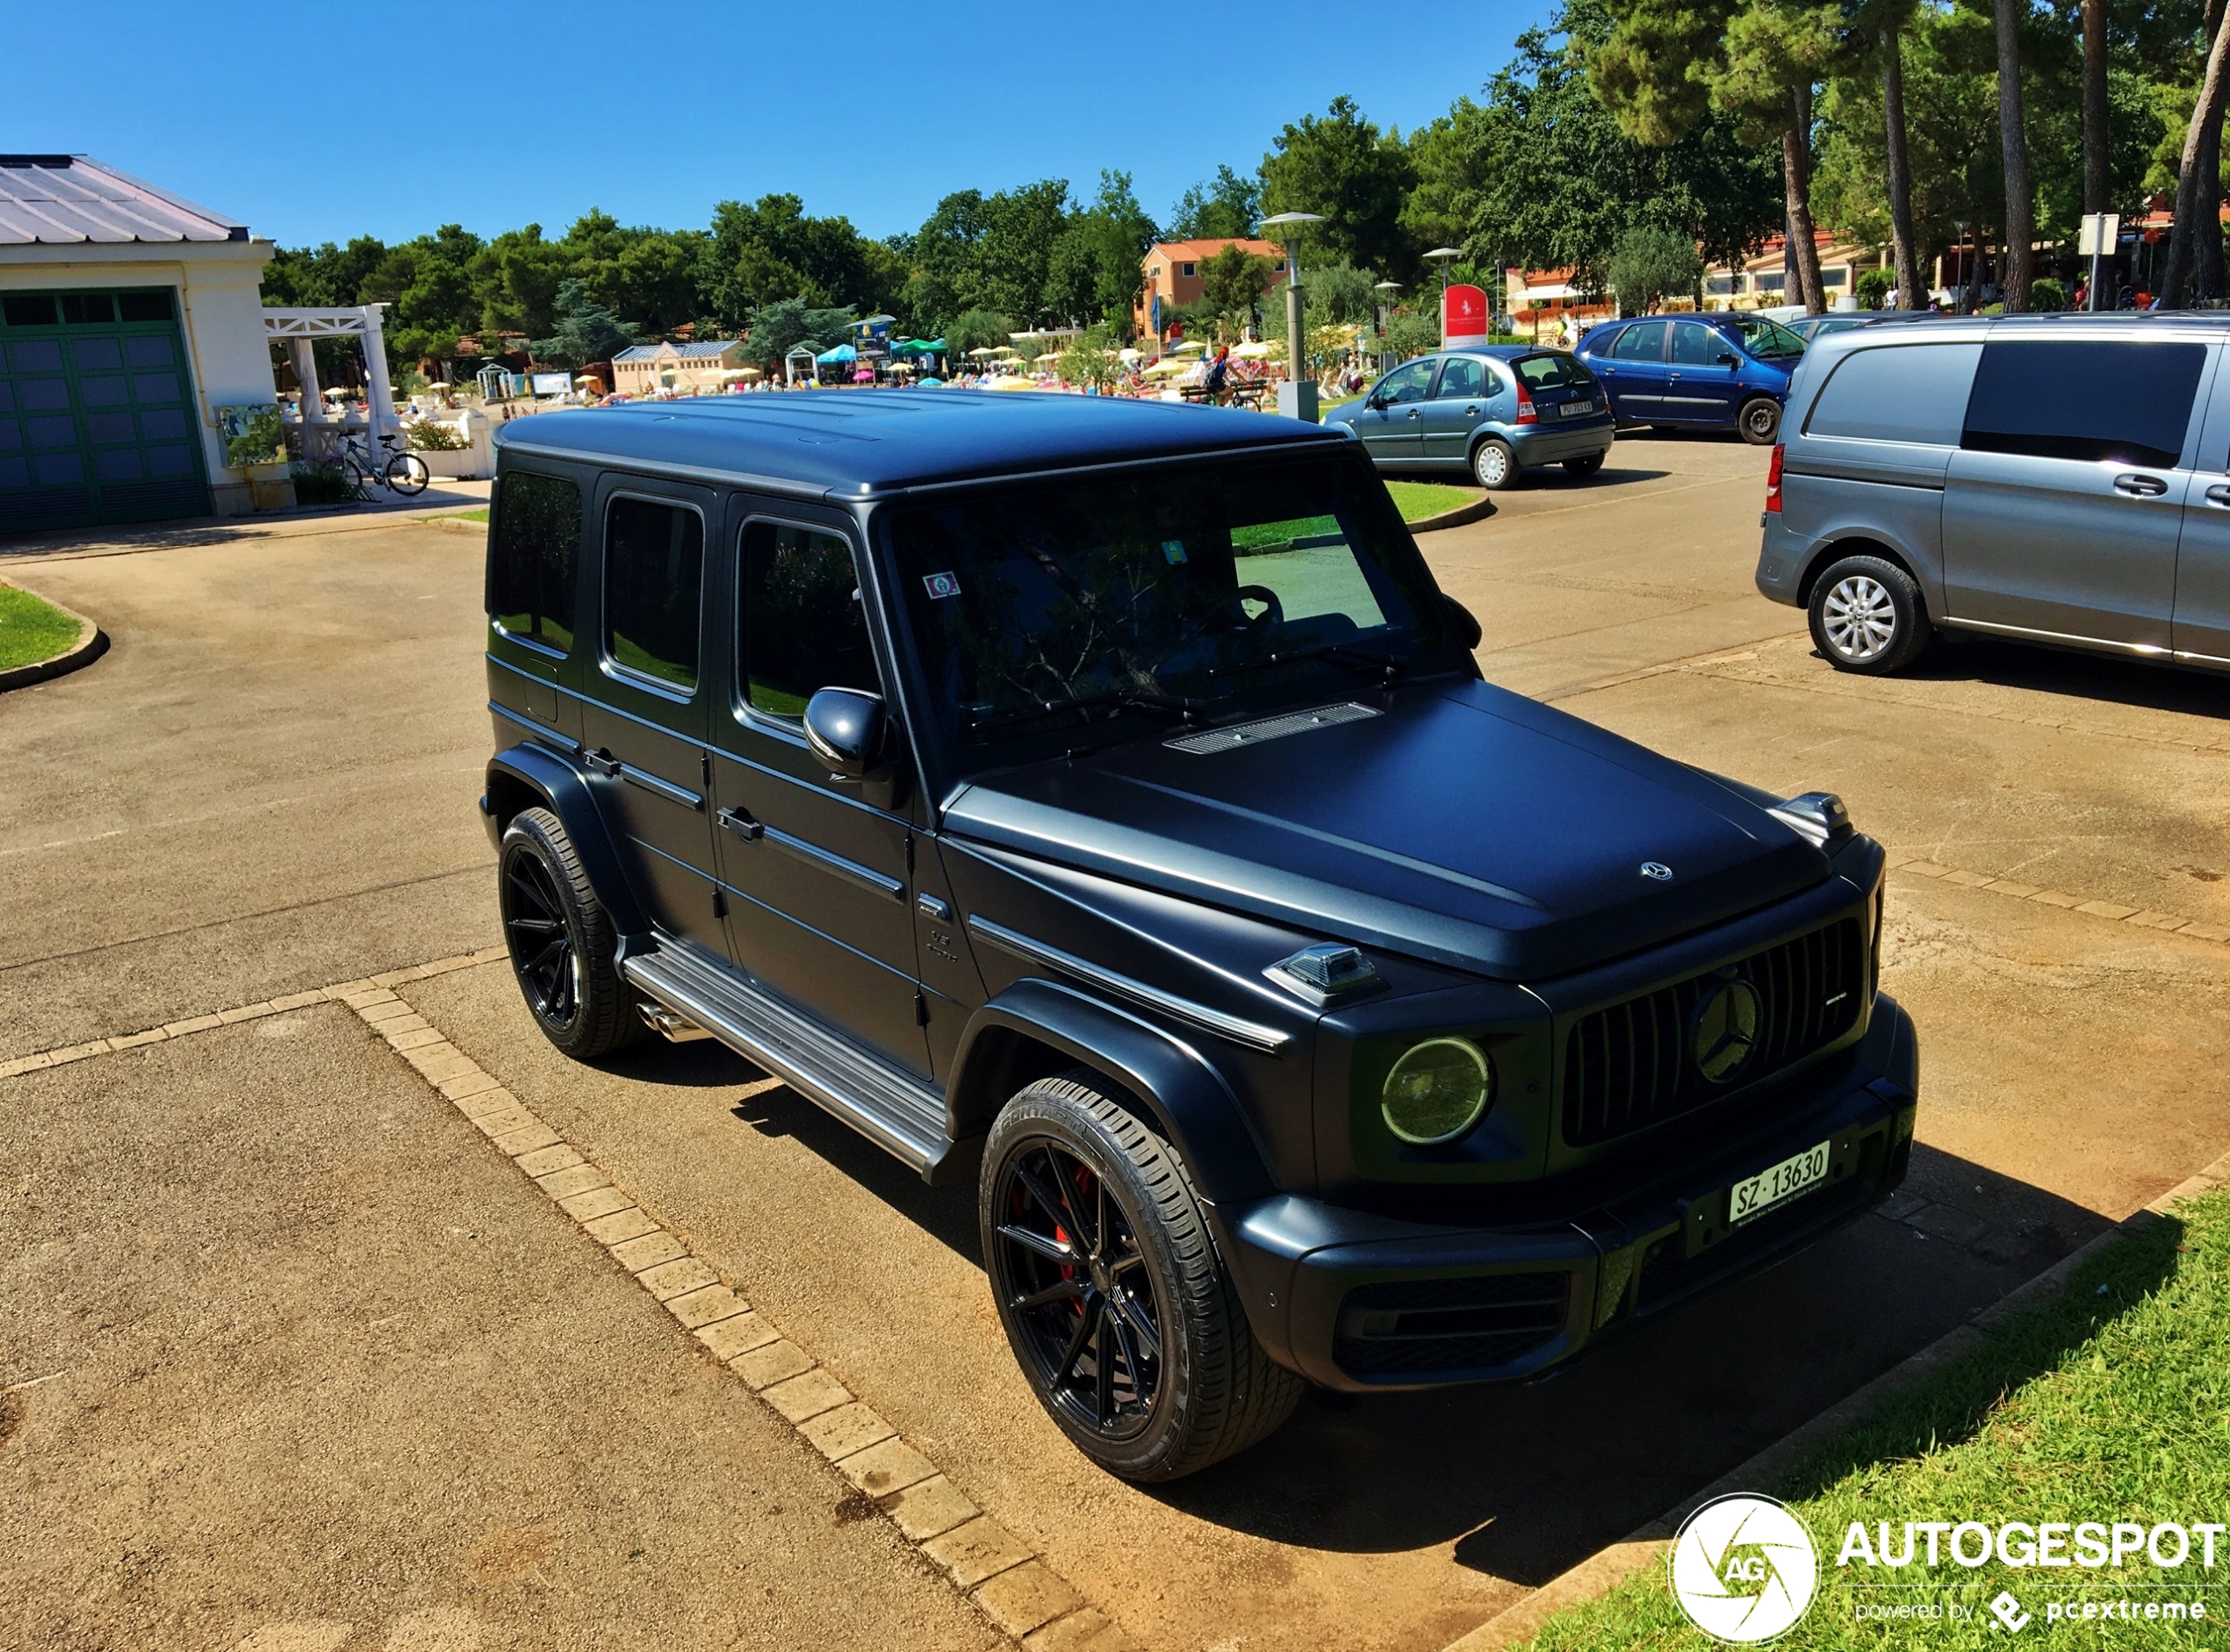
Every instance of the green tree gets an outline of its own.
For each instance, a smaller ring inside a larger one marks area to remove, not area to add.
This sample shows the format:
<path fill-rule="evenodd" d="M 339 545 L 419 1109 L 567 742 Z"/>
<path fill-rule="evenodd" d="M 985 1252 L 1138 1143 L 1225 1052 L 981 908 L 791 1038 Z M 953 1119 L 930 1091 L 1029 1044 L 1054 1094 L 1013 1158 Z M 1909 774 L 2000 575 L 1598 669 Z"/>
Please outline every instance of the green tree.
<path fill-rule="evenodd" d="M 1252 239 L 1261 213 L 1262 187 L 1256 179 L 1241 177 L 1227 164 L 1219 166 L 1215 178 L 1191 186 L 1172 210 L 1167 234 L 1172 240 Z"/>
<path fill-rule="evenodd" d="M 1643 226 L 1628 232 L 1617 243 L 1608 264 L 1608 277 L 1622 312 L 1631 314 L 1649 312 L 1667 297 L 1694 295 L 1704 269 L 1692 240 L 1660 227 Z"/>
<path fill-rule="evenodd" d="M 966 360 L 971 351 L 979 348 L 1002 349 L 1011 345 L 1011 334 L 1021 330 L 1009 315 L 979 306 L 966 311 L 951 320 L 942 331 L 951 359 Z"/>
<path fill-rule="evenodd" d="M 745 355 L 778 371 L 791 349 L 802 344 L 810 345 L 816 353 L 848 338 L 854 315 L 851 306 L 832 307 L 815 305 L 803 298 L 782 298 L 760 306 L 752 317 L 745 343 Z"/>
<path fill-rule="evenodd" d="M 1045 305 L 1055 318 L 1072 325 L 1095 322 L 1127 333 L 1143 288 L 1143 257 L 1158 235 L 1155 224 L 1138 204 L 1128 173 L 1102 172 L 1097 193 L 1091 204 L 1071 213 L 1048 261 Z"/>
<path fill-rule="evenodd" d="M 1349 97 L 1334 97 L 1325 116 L 1307 115 L 1283 128 L 1262 164 L 1262 210 L 1267 217 L 1294 211 L 1320 214 L 1327 221 L 1307 228 L 1305 245 L 1311 253 L 1346 258 L 1406 282 L 1416 280 L 1421 268 L 1415 242 L 1400 221 L 1404 200 L 1415 181 L 1414 159 L 1398 133 L 1381 133 Z"/>
<path fill-rule="evenodd" d="M 1244 323 L 1262 303 L 1273 268 L 1273 261 L 1248 252 L 1234 241 L 1198 265 L 1203 294 L 1219 314 Z"/>
<path fill-rule="evenodd" d="M 583 281 L 570 278 L 560 284 L 555 304 L 555 329 L 552 337 L 534 341 L 531 348 L 536 358 L 577 369 L 593 362 L 604 360 L 637 341 L 637 329 L 620 321 L 591 295 Z"/>

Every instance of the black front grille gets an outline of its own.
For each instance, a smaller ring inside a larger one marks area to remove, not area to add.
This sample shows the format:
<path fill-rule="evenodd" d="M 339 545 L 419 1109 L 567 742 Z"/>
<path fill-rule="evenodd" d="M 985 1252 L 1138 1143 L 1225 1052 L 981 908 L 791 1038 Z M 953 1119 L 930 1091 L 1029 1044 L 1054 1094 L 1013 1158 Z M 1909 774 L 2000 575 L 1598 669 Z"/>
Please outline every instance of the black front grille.
<path fill-rule="evenodd" d="M 1340 1316 L 1334 1358 L 1353 1376 L 1491 1368 L 1514 1361 L 1552 1341 L 1564 1326 L 1572 1275 L 1550 1272 L 1448 1279 L 1387 1282 L 1359 1287 L 1347 1294 Z"/>
<path fill-rule="evenodd" d="M 1561 1130 L 1567 1144 L 1582 1146 L 1610 1140 L 1698 1107 L 1738 1085 L 1766 1077 L 1848 1032 L 1859 1016 L 1864 988 L 1862 942 L 1858 920 L 1845 919 L 1759 952 L 1730 966 L 1589 1013 L 1571 1027 L 1565 1041 Z M 1746 980 L 1760 999 L 1756 1043 L 1740 1071 L 1719 1084 L 1703 1076 L 1689 1047 L 1695 1010 L 1705 992 L 1727 977 Z"/>

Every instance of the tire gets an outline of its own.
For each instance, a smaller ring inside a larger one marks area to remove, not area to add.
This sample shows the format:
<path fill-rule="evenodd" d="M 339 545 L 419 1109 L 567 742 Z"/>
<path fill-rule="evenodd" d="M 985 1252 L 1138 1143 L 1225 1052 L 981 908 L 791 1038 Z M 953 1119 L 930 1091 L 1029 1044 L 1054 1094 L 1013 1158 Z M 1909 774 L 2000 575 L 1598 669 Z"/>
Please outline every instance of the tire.
<path fill-rule="evenodd" d="M 1480 442 L 1471 452 L 1471 467 L 1478 485 L 1490 491 L 1501 491 L 1514 485 L 1521 470 L 1508 445 L 1497 438 L 1490 438 Z"/>
<path fill-rule="evenodd" d="M 1563 462 L 1563 467 L 1568 476 L 1576 481 L 1586 481 L 1601 471 L 1607 455 L 1600 453 Z"/>
<path fill-rule="evenodd" d="M 514 972 L 530 1012 L 544 1034 L 558 1050 L 577 1059 L 593 1059 L 634 1043 L 646 1031 L 636 1009 L 636 995 L 622 978 L 613 959 L 617 936 L 558 817 L 547 808 L 532 808 L 514 817 L 500 839 L 498 895 Z"/>
<path fill-rule="evenodd" d="M 1751 445 L 1771 446 L 1777 441 L 1782 415 L 1782 405 L 1768 397 L 1759 396 L 1744 402 L 1738 411 L 1737 427 L 1744 440 Z"/>
<path fill-rule="evenodd" d="M 1041 1404 L 1080 1451 L 1115 1476 L 1139 1482 L 1169 1481 L 1196 1472 L 1267 1437 L 1288 1419 L 1307 1384 L 1271 1361 L 1255 1340 L 1183 1166 L 1172 1147 L 1110 1093 L 1095 1074 L 1081 1069 L 1031 1084 L 1009 1101 L 989 1132 L 979 1196 L 979 1222 L 991 1287 L 1013 1354 Z"/>
<path fill-rule="evenodd" d="M 430 469 L 417 454 L 406 452 L 392 458 L 385 467 L 385 478 L 388 486 L 401 496 L 414 496 L 425 491 L 430 481 Z"/>
<path fill-rule="evenodd" d="M 1904 669 L 1924 650 L 1932 634 L 1918 587 L 1904 570 L 1881 557 L 1853 555 L 1833 563 L 1816 580 L 1808 606 L 1811 635 L 1819 651 L 1837 670 L 1868 675 L 1888 675 Z"/>

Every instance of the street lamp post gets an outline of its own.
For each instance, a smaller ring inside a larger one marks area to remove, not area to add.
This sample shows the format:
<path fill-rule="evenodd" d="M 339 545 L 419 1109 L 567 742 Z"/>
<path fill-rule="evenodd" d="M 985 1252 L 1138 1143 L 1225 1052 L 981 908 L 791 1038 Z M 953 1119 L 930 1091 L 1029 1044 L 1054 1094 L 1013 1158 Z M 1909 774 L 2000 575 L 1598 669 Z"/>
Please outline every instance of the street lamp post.
<path fill-rule="evenodd" d="M 1288 332 L 1288 377 L 1278 388 L 1277 403 L 1280 414 L 1313 423 L 1318 422 L 1317 388 L 1313 374 L 1306 371 L 1306 351 L 1301 279 L 1295 240 L 1300 227 L 1326 221 L 1322 215 L 1288 212 L 1262 220 L 1263 229 L 1282 228 L 1290 232 L 1281 241 L 1285 255 L 1289 277 L 1286 298 Z"/>
<path fill-rule="evenodd" d="M 1451 261 L 1462 256 L 1462 249 L 1450 247 L 1440 247 L 1424 253 L 1422 256 L 1436 264 L 1440 270 L 1442 291 L 1442 329 L 1444 344 L 1447 337 L 1447 291 L 1450 283 L 1450 267 Z"/>
<path fill-rule="evenodd" d="M 1390 321 L 1394 293 L 1399 290 L 1401 284 L 1389 280 L 1383 280 L 1374 284 L 1374 290 L 1381 295 L 1379 308 L 1379 370 L 1381 373 L 1389 370 L 1388 358 L 1392 352 L 1386 336 L 1386 329 Z"/>

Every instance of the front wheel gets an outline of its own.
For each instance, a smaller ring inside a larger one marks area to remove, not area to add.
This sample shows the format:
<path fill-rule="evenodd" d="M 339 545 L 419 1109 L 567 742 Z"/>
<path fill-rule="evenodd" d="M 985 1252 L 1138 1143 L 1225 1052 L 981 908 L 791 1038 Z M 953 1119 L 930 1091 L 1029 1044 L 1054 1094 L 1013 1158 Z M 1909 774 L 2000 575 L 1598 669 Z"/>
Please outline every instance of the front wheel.
<path fill-rule="evenodd" d="M 1264 1438 L 1286 1420 L 1306 1385 L 1270 1361 L 1256 1342 L 1176 1152 L 1085 1070 L 1030 1084 L 1004 1108 L 987 1139 L 979 1199 L 980 1226 L 990 1283 L 1012 1351 L 1041 1404 L 1075 1445 L 1105 1469 L 1133 1481 L 1162 1482 L 1193 1473 Z"/>
<path fill-rule="evenodd" d="M 1783 410 L 1780 403 L 1768 397 L 1756 397 L 1743 405 L 1737 415 L 1737 427 L 1744 440 L 1752 445 L 1771 445 L 1777 441 Z"/>
<path fill-rule="evenodd" d="M 1479 486 L 1491 491 L 1499 491 L 1512 486 L 1519 471 L 1510 448 L 1499 439 L 1490 438 L 1479 443 L 1473 452 L 1471 464 Z"/>
<path fill-rule="evenodd" d="M 416 453 L 405 452 L 392 458 L 385 468 L 385 481 L 391 489 L 403 496 L 414 496 L 425 491 L 430 481 L 430 469 Z"/>
<path fill-rule="evenodd" d="M 1904 570 L 1880 557 L 1847 557 L 1824 571 L 1814 585 L 1809 607 L 1809 628 L 1816 647 L 1837 670 L 1870 675 L 1890 675 L 1911 663 L 1926 646 L 1931 633 L 1917 585 Z"/>

